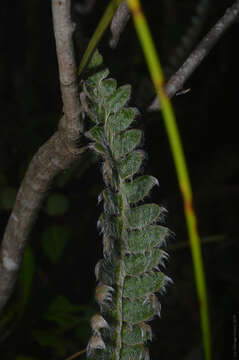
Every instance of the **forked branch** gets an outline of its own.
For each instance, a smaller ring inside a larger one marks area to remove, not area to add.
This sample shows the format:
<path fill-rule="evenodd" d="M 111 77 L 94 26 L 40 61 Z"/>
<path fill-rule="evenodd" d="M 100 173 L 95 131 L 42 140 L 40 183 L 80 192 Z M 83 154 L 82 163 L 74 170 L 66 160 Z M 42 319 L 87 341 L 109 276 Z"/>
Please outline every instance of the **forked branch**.
<path fill-rule="evenodd" d="M 80 116 L 81 111 L 77 85 L 77 75 L 72 38 L 74 27 L 71 21 L 70 12 L 70 0 L 52 0 L 52 5 L 58 62 L 64 114 L 60 120 L 58 130 L 37 152 L 34 156 L 28 168 L 17 195 L 16 201 L 7 225 L 1 246 L 0 255 L 0 312 L 8 300 L 13 290 L 24 253 L 25 246 L 32 228 L 38 215 L 41 204 L 46 195 L 46 192 L 53 180 L 61 171 L 71 166 L 73 162 L 80 159 L 83 149 L 78 146 L 81 131 Z"/>

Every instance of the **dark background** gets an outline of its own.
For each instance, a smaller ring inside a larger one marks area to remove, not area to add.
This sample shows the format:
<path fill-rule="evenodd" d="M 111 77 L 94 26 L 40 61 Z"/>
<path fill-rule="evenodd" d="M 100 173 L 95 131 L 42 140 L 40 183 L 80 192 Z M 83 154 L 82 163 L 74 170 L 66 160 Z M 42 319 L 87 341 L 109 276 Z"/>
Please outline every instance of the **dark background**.
<path fill-rule="evenodd" d="M 103 187 L 99 162 L 87 151 L 79 163 L 59 176 L 52 185 L 30 238 L 27 252 L 16 289 L 0 319 L 0 358 L 6 360 L 62 359 L 85 347 L 90 333 L 89 318 L 97 309 L 94 299 L 95 278 L 94 267 L 97 261 L 102 255 L 102 244 L 96 228 L 97 219 L 102 209 L 97 204 L 97 197 Z M 232 359 L 239 319 L 238 314 L 238 221 L 239 199 L 238 91 L 239 69 L 238 41 L 239 23 L 235 22 L 184 86 L 192 89 L 187 95 L 175 97 L 173 102 L 191 177 L 203 251 L 211 315 L 213 350 L 214 359 Z M 50 0 L 1 1 L 0 13 L 0 229 L 3 234 L 17 191 L 31 158 L 37 150 L 55 131 L 62 112 L 54 38 L 52 27 Z M 151 198 L 168 209 L 167 225 L 177 236 L 168 243 L 169 261 L 165 271 L 175 282 L 168 287 L 167 295 L 162 297 L 162 317 L 153 322 L 154 341 L 151 346 L 152 359 L 202 359 L 199 308 L 196 295 L 192 264 L 182 204 L 171 153 L 162 118 L 160 113 L 149 114 L 146 110 L 155 95 L 132 23 L 129 23 L 116 50 L 109 48 L 109 30 L 104 36 L 99 47 L 112 74 L 120 84 L 131 83 L 133 87 L 132 104 L 138 106 L 142 115 L 138 122 L 144 133 L 144 148 L 148 155 L 145 172 L 159 178 L 160 188 L 152 191 Z M 175 49 L 192 20 L 197 2 L 186 0 L 144 1 L 143 4 L 167 77 L 174 72 L 188 54 L 179 59 L 175 54 Z M 74 6 L 74 18 L 78 24 L 75 39 L 78 59 L 100 18 L 108 1 L 96 1 L 96 5 L 89 14 L 81 15 Z M 208 4 L 199 40 L 233 2 L 226 0 L 208 0 Z"/>

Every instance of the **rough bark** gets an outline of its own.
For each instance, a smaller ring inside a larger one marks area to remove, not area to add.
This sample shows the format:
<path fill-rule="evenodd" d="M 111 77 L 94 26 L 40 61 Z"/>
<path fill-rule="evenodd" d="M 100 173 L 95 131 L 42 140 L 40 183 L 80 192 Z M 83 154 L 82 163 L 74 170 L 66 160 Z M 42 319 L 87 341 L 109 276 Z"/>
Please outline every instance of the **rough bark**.
<path fill-rule="evenodd" d="M 77 70 L 75 61 L 72 37 L 74 30 L 74 26 L 71 20 L 70 8 L 71 4 L 70 0 L 52 0 L 52 5 L 54 29 L 59 69 L 59 73 L 63 104 L 64 115 L 60 119 L 58 130 L 37 152 L 34 156 L 29 166 L 18 192 L 17 197 L 4 234 L 1 246 L 0 255 L 0 311 L 1 311 L 11 295 L 14 287 L 22 260 L 25 248 L 30 232 L 33 227 L 41 206 L 41 204 L 46 195 L 47 191 L 53 180 L 61 171 L 71 166 L 73 162 L 79 160 L 83 149 L 80 145 L 80 134 L 82 130 L 82 125 L 80 120 L 81 112 L 80 100 L 78 90 Z"/>

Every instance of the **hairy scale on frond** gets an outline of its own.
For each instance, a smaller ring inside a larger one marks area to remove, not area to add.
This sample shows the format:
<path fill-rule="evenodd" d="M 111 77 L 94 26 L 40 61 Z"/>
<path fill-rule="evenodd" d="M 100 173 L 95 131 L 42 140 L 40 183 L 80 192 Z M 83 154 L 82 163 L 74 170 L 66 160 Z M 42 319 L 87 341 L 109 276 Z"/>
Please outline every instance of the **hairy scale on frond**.
<path fill-rule="evenodd" d="M 86 98 L 85 111 L 94 124 L 85 134 L 91 142 L 89 147 L 103 158 L 103 176 L 106 187 L 99 196 L 99 202 L 103 201 L 103 211 L 98 221 L 98 225 L 103 236 L 103 250 L 104 258 L 97 263 L 95 271 L 98 284 L 96 290 L 96 299 L 100 307 L 101 314 L 95 314 L 91 321 L 92 335 L 87 348 L 87 357 L 94 360 L 149 360 L 149 354 L 145 344 L 152 339 L 151 327 L 146 323 L 160 313 L 161 308 L 157 295 L 165 292 L 165 287 L 170 280 L 159 268 L 164 266 L 164 261 L 167 257 L 167 253 L 161 249 L 170 233 L 168 229 L 158 224 L 165 212 L 164 208 L 152 203 L 143 204 L 142 202 L 148 195 L 154 185 L 158 185 L 157 179 L 147 175 L 135 176 L 139 171 L 145 156 L 143 151 L 137 149 L 142 139 L 142 132 L 134 128 L 129 128 L 134 122 L 139 110 L 127 106 L 132 89 L 127 85 L 117 88 L 116 80 L 108 78 L 109 70 L 104 68 L 102 57 L 96 50 L 88 66 L 86 80 L 81 83 Z"/>

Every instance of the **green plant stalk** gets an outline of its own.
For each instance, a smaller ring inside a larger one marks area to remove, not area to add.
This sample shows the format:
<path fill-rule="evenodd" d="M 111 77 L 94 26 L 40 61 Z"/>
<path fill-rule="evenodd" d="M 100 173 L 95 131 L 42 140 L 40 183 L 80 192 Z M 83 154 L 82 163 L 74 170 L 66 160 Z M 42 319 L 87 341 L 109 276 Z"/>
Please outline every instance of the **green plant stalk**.
<path fill-rule="evenodd" d="M 114 0 L 112 1 L 111 1 L 106 9 L 91 38 L 87 48 L 82 58 L 79 66 L 78 75 L 80 75 L 84 69 L 97 45 L 104 33 L 115 13 L 118 7 L 123 0 Z"/>
<path fill-rule="evenodd" d="M 193 204 L 192 192 L 184 154 L 182 145 L 172 106 L 168 97 L 164 90 L 164 78 L 160 63 L 152 38 L 150 31 L 139 0 L 127 0 L 127 2 L 132 14 L 137 34 L 143 50 L 149 70 L 157 95 L 162 107 L 162 112 L 173 156 L 179 184 L 184 203 L 184 209 L 189 236 L 194 268 L 196 284 L 200 307 L 202 334 L 206 360 L 211 360 L 211 352 L 210 329 L 209 315 L 205 277 L 199 236 L 197 228 L 197 222 Z"/>

